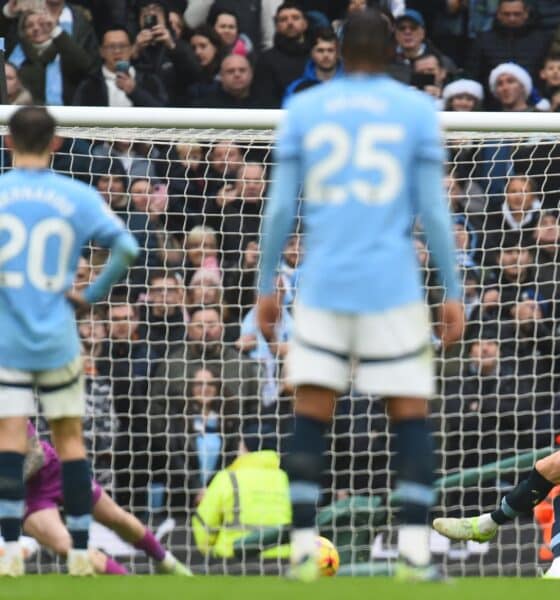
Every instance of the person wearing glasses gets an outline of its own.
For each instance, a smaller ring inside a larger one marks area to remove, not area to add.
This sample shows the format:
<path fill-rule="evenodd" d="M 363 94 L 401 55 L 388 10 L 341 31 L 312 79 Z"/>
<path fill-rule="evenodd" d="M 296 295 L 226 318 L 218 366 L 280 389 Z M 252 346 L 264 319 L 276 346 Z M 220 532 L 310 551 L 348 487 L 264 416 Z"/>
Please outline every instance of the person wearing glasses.
<path fill-rule="evenodd" d="M 124 28 L 115 26 L 105 32 L 102 39 L 100 53 L 103 63 L 100 70 L 95 74 L 85 79 L 78 88 L 74 97 L 73 104 L 83 106 L 104 106 L 127 107 L 135 106 L 154 107 L 161 107 L 167 105 L 168 99 L 164 84 L 156 73 L 137 70 L 131 62 L 132 54 L 132 45 L 128 31 Z"/>

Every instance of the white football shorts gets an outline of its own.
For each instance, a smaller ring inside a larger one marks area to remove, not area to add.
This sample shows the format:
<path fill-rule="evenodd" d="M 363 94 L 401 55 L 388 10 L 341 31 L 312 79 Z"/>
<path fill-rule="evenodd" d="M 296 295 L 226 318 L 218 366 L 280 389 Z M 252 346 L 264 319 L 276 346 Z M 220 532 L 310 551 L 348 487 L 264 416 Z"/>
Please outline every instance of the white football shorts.
<path fill-rule="evenodd" d="M 294 332 L 286 362 L 286 376 L 293 385 L 315 385 L 332 389 L 340 393 L 348 390 L 353 379 L 356 391 L 366 394 L 373 394 L 388 397 L 414 397 L 431 398 L 434 393 L 434 380 L 430 322 L 427 309 L 423 303 L 415 303 L 378 313 L 351 314 L 313 308 L 296 303 L 294 307 Z"/>
<path fill-rule="evenodd" d="M 41 371 L 30 371 L 0 367 L 0 418 L 20 416 L 30 416 L 37 413 L 35 399 L 39 399 L 44 415 L 47 419 L 55 419 L 65 417 L 82 417 L 85 413 L 85 396 L 82 357 L 78 357 L 61 368 Z"/>

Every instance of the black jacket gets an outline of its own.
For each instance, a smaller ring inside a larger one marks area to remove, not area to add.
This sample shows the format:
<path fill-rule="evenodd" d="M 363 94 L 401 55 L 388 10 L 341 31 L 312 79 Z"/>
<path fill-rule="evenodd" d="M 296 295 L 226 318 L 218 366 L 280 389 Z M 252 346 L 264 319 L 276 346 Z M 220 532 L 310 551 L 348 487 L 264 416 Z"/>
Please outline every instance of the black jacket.
<path fill-rule="evenodd" d="M 307 42 L 298 42 L 276 33 L 274 46 L 261 54 L 257 62 L 255 70 L 255 93 L 264 108 L 279 108 L 286 89 L 289 84 L 303 75 L 309 55 L 309 46 Z"/>
<path fill-rule="evenodd" d="M 258 108 L 261 104 L 252 93 L 245 98 L 240 99 L 233 96 L 228 93 L 221 86 L 214 91 L 203 96 L 193 103 L 193 106 L 208 108 L 230 108 L 234 109 L 253 108 Z"/>
<path fill-rule="evenodd" d="M 167 96 L 163 84 L 157 75 L 137 72 L 136 77 L 137 84 L 132 93 L 128 96 L 134 106 L 155 107 L 161 107 L 167 105 Z M 80 106 L 108 106 L 109 102 L 107 86 L 101 71 L 85 79 L 79 86 L 73 98 L 73 104 Z"/>
<path fill-rule="evenodd" d="M 492 30 L 480 33 L 473 42 L 466 65 L 466 70 L 472 78 L 479 81 L 487 88 L 489 73 L 498 65 L 505 62 L 515 62 L 526 69 L 536 82 L 544 57 L 547 53 L 551 43 L 551 36 L 539 30 L 530 22 L 521 28 L 506 28 L 496 20 Z"/>

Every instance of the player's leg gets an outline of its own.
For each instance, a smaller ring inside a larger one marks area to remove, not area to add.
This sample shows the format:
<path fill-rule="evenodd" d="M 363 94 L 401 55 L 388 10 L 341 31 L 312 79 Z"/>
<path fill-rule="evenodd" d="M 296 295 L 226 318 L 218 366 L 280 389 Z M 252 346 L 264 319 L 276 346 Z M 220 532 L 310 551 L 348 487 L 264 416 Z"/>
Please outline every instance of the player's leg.
<path fill-rule="evenodd" d="M 315 557 L 317 551 L 316 508 L 320 498 L 328 429 L 332 419 L 337 394 L 348 388 L 350 369 L 350 342 L 351 318 L 328 311 L 315 310 L 297 304 L 294 311 L 294 339 L 287 358 L 287 376 L 296 387 L 294 413 L 294 430 L 289 440 L 283 466 L 289 477 L 292 508 L 292 534 L 291 538 L 293 573 L 296 578 L 312 580 L 318 576 Z"/>
<path fill-rule="evenodd" d="M 387 411 L 392 423 L 392 430 L 395 436 L 395 465 L 397 484 L 395 492 L 398 498 L 400 510 L 399 515 L 398 545 L 399 555 L 414 566 L 423 567 L 429 565 L 431 557 L 429 545 L 429 514 L 435 500 L 435 494 L 433 488 L 435 464 L 433 439 L 427 418 L 427 400 L 423 398 L 401 397 L 387 399 Z"/>
<path fill-rule="evenodd" d="M 95 520 L 117 533 L 123 540 L 131 544 L 138 549 L 143 551 L 156 562 L 158 569 L 164 573 L 189 576 L 191 572 L 174 557 L 171 552 L 167 551 L 157 539 L 151 530 L 145 526 L 133 515 L 129 513 L 115 503 L 106 492 L 102 491 L 99 498 L 94 504 L 93 513 Z"/>
<path fill-rule="evenodd" d="M 438 576 L 436 571 L 430 567 L 429 528 L 429 513 L 435 501 L 435 494 L 433 488 L 435 464 L 433 438 L 427 417 L 428 403 L 434 392 L 433 363 L 430 342 L 431 329 L 426 307 L 418 302 L 377 313 L 360 315 L 357 320 L 355 335 L 358 363 L 356 371 L 356 386 L 360 391 L 378 395 L 387 399 L 387 411 L 391 422 L 395 445 L 396 495 L 399 501 L 398 546 L 403 565 L 409 564 L 411 576 L 414 571 L 419 579 L 428 579 Z"/>
<path fill-rule="evenodd" d="M 500 526 L 520 516 L 531 514 L 534 507 L 542 501 L 549 493 L 552 488 L 560 482 L 560 450 L 544 458 L 537 461 L 531 473 L 503 498 L 500 507 L 491 513 L 487 513 L 468 518 L 439 518 L 434 520 L 433 527 L 440 533 L 453 540 L 471 540 L 482 542 L 492 539 Z M 556 522 L 556 509 L 555 511 L 555 524 Z"/>
<path fill-rule="evenodd" d="M 68 570 L 71 575 L 88 575 L 94 572 L 88 553 L 89 529 L 91 524 L 92 496 L 90 469 L 86 454 L 82 431 L 82 418 L 85 412 L 85 403 L 81 357 L 77 358 L 62 368 L 40 373 L 37 380 L 40 399 L 46 417 L 49 421 L 52 440 L 62 465 L 62 481 L 63 503 L 67 527 L 72 538 L 72 548 L 68 555 Z"/>
<path fill-rule="evenodd" d="M 18 576 L 24 573 L 24 567 L 22 550 L 18 542 L 21 532 L 22 521 L 24 513 L 24 490 L 23 467 L 27 444 L 26 427 L 27 417 L 12 417 L 0 418 L 0 530 L 5 541 L 5 553 L 0 559 L 0 575 Z"/>
<path fill-rule="evenodd" d="M 24 532 L 35 539 L 39 544 L 51 550 L 61 557 L 66 558 L 68 553 L 72 547 L 72 539 L 64 523 L 61 518 L 58 507 L 50 507 L 32 513 L 27 516 L 24 522 Z M 90 559 L 94 566 L 95 572 L 99 574 L 127 574 L 127 570 L 118 563 L 101 552 L 97 550 L 90 549 Z"/>
<path fill-rule="evenodd" d="M 34 414 L 36 410 L 33 392 L 33 382 L 31 373 L 19 370 L 0 367 L 0 529 L 6 543 L 5 553 L 0 559 L 0 575 L 23 575 L 24 567 L 22 550 L 18 543 L 24 514 L 24 499 L 25 491 L 23 474 L 24 460 L 27 449 L 27 416 Z"/>

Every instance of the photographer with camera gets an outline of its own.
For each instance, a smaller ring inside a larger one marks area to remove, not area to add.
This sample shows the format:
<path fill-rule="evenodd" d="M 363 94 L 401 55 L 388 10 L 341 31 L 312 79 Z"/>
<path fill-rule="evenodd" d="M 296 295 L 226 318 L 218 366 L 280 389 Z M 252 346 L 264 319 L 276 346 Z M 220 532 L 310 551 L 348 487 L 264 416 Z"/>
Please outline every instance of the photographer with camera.
<path fill-rule="evenodd" d="M 140 29 L 136 37 L 132 50 L 132 56 L 139 71 L 157 73 L 161 76 L 167 91 L 171 106 L 178 106 L 185 89 L 189 84 L 199 78 L 201 70 L 200 64 L 189 44 L 184 40 L 177 37 L 169 21 L 169 8 L 166 0 L 139 0 L 138 5 L 138 21 Z"/>
<path fill-rule="evenodd" d="M 73 104 L 84 106 L 118 106 L 127 107 L 132 106 L 161 107 L 167 104 L 167 95 L 163 83 L 157 74 L 141 71 L 131 64 L 132 48 L 130 37 L 126 29 L 115 26 L 106 31 L 103 36 L 100 52 L 103 63 L 101 68 L 96 74 L 89 77 L 82 82 L 78 88 L 74 97 Z"/>

